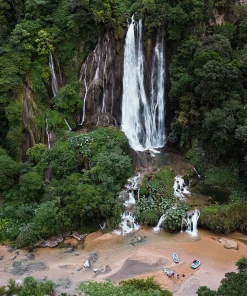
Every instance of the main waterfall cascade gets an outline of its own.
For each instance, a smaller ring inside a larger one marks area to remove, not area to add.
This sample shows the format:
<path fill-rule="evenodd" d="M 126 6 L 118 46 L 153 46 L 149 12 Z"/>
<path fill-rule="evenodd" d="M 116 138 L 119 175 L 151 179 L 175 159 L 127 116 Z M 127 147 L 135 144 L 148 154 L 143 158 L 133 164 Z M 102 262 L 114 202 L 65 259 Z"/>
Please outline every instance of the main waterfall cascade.
<path fill-rule="evenodd" d="M 133 16 L 131 23 L 129 26 L 125 41 L 124 58 L 123 94 L 122 103 L 122 128 L 129 140 L 130 145 L 135 151 L 154 150 L 152 149 L 163 147 L 165 143 L 165 128 L 164 124 L 165 108 L 164 100 L 165 88 L 165 76 L 164 53 L 164 40 L 158 36 L 157 38 L 153 56 L 151 82 L 151 93 L 147 95 L 144 85 L 144 57 L 142 43 L 142 20 L 136 23 Z"/>

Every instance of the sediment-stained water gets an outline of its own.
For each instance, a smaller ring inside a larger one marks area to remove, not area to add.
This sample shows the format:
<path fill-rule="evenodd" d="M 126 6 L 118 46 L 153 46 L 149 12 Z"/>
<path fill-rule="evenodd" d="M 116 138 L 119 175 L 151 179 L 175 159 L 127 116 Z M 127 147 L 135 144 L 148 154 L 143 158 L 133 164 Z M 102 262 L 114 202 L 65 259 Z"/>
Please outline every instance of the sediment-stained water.
<path fill-rule="evenodd" d="M 229 236 L 237 241 L 239 245 L 239 250 L 226 250 L 218 241 L 218 235 L 204 230 L 198 230 L 198 238 L 193 238 L 187 232 L 182 233 L 170 234 L 162 230 L 158 233 L 153 233 L 151 228 L 142 228 L 139 232 L 130 236 L 119 236 L 108 233 L 103 235 L 100 231 L 89 235 L 86 239 L 84 248 L 79 247 L 77 250 L 71 253 L 63 253 L 67 250 L 63 248 L 47 249 L 38 249 L 34 251 L 35 259 L 31 260 L 23 261 L 24 265 L 29 263 L 42 262 L 47 266 L 47 270 L 39 270 L 21 275 L 15 275 L 11 274 L 12 266 L 14 262 L 28 259 L 25 254 L 29 253 L 25 250 L 20 250 L 19 255 L 8 252 L 6 246 L 0 246 L 0 255 L 5 257 L 0 263 L 0 285 L 6 284 L 9 278 L 22 279 L 26 276 L 31 275 L 39 279 L 46 277 L 56 283 L 69 279 L 71 283 L 69 287 L 63 288 L 67 285 L 61 285 L 56 288 L 57 292 L 74 293 L 77 286 L 81 281 L 90 280 L 103 280 L 109 278 L 116 281 L 132 277 L 143 277 L 154 276 L 156 280 L 160 282 L 162 286 L 168 288 L 173 291 L 175 296 L 193 296 L 200 285 L 206 285 L 214 289 L 218 287 L 221 279 L 226 272 L 236 270 L 235 262 L 244 255 L 247 256 L 247 237 L 239 233 L 235 233 Z M 186 278 L 171 279 L 164 275 L 162 271 L 163 268 L 170 268 L 180 275 L 184 273 Z M 98 255 L 98 260 L 93 264 L 92 268 L 83 268 L 83 264 L 91 254 L 96 252 Z M 196 270 L 191 270 L 190 265 L 195 258 L 201 260 L 201 266 Z M 175 251 L 178 254 L 181 261 L 177 266 L 172 260 L 172 255 Z M 143 238 L 140 242 L 132 243 L 135 236 L 139 236 Z M 103 268 L 104 272 L 95 274 L 93 268 Z M 133 264 L 135 265 L 135 270 L 130 271 Z M 83 269 L 78 271 L 78 267 Z"/>

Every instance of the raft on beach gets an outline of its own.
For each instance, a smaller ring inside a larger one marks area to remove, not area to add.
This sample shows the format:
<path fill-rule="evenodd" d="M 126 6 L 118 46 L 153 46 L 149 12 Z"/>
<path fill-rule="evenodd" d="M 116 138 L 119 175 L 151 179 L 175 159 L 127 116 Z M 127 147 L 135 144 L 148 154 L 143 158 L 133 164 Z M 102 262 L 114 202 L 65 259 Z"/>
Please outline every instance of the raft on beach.
<path fill-rule="evenodd" d="M 200 260 L 194 260 L 192 264 L 191 263 L 191 268 L 195 269 L 199 267 L 201 264 Z"/>
<path fill-rule="evenodd" d="M 180 260 L 177 254 L 175 253 L 173 253 L 172 257 L 174 262 L 177 263 L 181 262 L 180 261 Z"/>

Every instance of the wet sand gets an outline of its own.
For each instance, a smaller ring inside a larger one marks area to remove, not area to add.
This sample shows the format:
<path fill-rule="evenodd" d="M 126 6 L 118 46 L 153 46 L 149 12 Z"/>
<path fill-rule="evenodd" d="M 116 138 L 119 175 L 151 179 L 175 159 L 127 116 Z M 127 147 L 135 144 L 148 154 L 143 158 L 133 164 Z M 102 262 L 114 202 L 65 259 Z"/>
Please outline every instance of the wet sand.
<path fill-rule="evenodd" d="M 91 233 L 86 239 L 84 247 L 79 246 L 75 252 L 71 253 L 63 253 L 67 250 L 63 248 L 47 249 L 38 249 L 34 251 L 35 259 L 31 260 L 26 258 L 27 250 L 20 250 L 19 255 L 8 252 L 6 246 L 0 246 L 0 255 L 5 257 L 0 263 L 0 285 L 6 284 L 9 278 L 18 279 L 22 279 L 29 275 L 33 276 L 40 280 L 44 278 L 52 280 L 57 284 L 56 291 L 59 293 L 63 292 L 73 296 L 79 283 L 83 281 L 93 280 L 100 281 L 107 279 L 117 282 L 131 277 L 142 278 L 146 278 L 152 276 L 165 288 L 167 288 L 173 292 L 175 296 L 194 296 L 199 286 L 206 285 L 213 289 L 217 288 L 225 273 L 236 270 L 235 262 L 244 255 L 247 256 L 247 237 L 239 233 L 234 233 L 229 236 L 237 241 L 239 246 L 239 250 L 226 250 L 218 241 L 219 235 L 203 230 L 199 231 L 198 238 L 191 237 L 189 233 L 184 232 L 171 235 L 163 231 L 157 234 L 153 233 L 150 228 L 142 229 L 136 235 L 147 236 L 146 240 L 140 242 L 133 246 L 131 237 L 123 237 L 112 234 L 106 234 L 102 235 L 101 232 Z M 13 262 L 24 260 L 21 264 L 25 266 L 29 264 L 41 262 L 46 268 L 45 270 L 26 269 L 22 275 L 13 275 Z M 98 260 L 94 263 L 92 268 L 88 269 L 83 267 L 83 263 L 88 259 L 89 255 L 96 252 L 99 256 Z M 178 278 L 169 278 L 161 272 L 163 268 L 170 268 L 180 275 Z M 201 260 L 201 266 L 196 270 L 191 270 L 190 265 L 195 258 Z M 181 261 L 177 266 L 172 260 L 172 253 L 177 252 Z M 95 274 L 93 269 L 102 267 L 105 268 L 104 272 Z M 185 273 L 185 278 L 180 276 Z M 77 271 L 78 267 L 83 268 Z"/>

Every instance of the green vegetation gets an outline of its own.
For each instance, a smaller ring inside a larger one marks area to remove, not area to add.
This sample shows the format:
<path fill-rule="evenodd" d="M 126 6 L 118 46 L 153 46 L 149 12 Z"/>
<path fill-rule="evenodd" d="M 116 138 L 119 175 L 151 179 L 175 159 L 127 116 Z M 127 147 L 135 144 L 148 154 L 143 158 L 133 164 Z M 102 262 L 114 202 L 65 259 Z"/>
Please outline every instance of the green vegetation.
<path fill-rule="evenodd" d="M 236 201 L 226 205 L 216 205 L 205 208 L 202 208 L 199 222 L 201 226 L 205 227 L 217 232 L 229 233 L 238 230 L 247 230 L 247 206 L 246 202 L 242 201 Z"/>
<path fill-rule="evenodd" d="M 14 295 L 23 296 L 36 296 L 53 295 L 53 293 L 54 283 L 50 281 L 39 282 L 32 277 L 26 277 L 23 282 L 23 284 L 19 284 L 17 283 L 13 280 L 9 280 L 9 282 L 7 286 L 0 286 L 0 296 L 4 296 L 5 295 L 10 296 Z"/>
<path fill-rule="evenodd" d="M 201 175 L 206 175 L 205 184 L 227 188 L 232 192 L 231 198 L 232 204 L 220 208 L 217 206 L 202 210 L 201 225 L 214 230 L 227 232 L 237 229 L 245 229 L 247 153 L 247 112 L 246 105 L 247 57 L 247 6 L 237 5 L 235 0 L 182 0 L 91 0 L 53 0 L 49 1 L 31 0 L 0 0 L 0 146 L 0 194 L 3 205 L 0 209 L 0 241 L 16 241 L 19 246 L 24 246 L 60 232 L 75 229 L 81 230 L 105 221 L 109 230 L 118 222 L 122 206 L 116 197 L 126 180 L 134 172 L 128 153 L 128 142 L 123 133 L 113 128 L 101 129 L 85 135 L 66 132 L 65 117 L 73 128 L 82 110 L 79 75 L 82 63 L 106 31 L 113 32 L 116 39 L 124 39 L 126 28 L 126 19 L 135 13 L 136 20 L 142 18 L 144 29 L 144 47 L 147 52 L 158 31 L 164 35 L 169 63 L 169 74 L 166 83 L 170 97 L 169 112 L 173 118 L 168 143 L 180 149 L 199 170 Z M 136 216 L 146 224 L 154 225 L 165 211 L 174 205 L 173 187 L 174 171 L 162 170 L 154 176 L 146 175 L 140 193 L 141 197 L 135 208 Z M 63 84 L 59 94 L 53 99 L 49 61 L 49 52 L 53 55 L 55 69 L 61 68 Z M 178 229 L 181 217 L 186 209 L 183 204 L 178 204 L 176 209 L 170 211 L 163 226 L 167 230 L 174 231 Z M 56 133 L 56 143 L 49 151 L 44 143 L 46 118 L 49 124 L 49 130 Z M 219 26 L 214 21 L 212 12 L 215 7 L 229 21 Z M 29 161 L 24 164 L 19 161 L 25 158 L 22 153 L 27 145 L 33 147 L 28 150 Z M 240 213 L 237 220 L 230 217 L 231 210 Z M 53 221 L 52 225 L 44 225 L 44 221 Z"/>
<path fill-rule="evenodd" d="M 108 230 L 114 228 L 119 221 L 122 205 L 116 198 L 117 194 L 133 172 L 131 161 L 127 154 L 128 148 L 128 142 L 123 132 L 115 128 L 102 128 L 85 135 L 71 133 L 69 137 L 61 138 L 50 150 L 39 144 L 29 149 L 30 162 L 20 166 L 6 154 L 5 150 L 0 150 L 2 162 L 1 171 L 3 181 L 2 186 L 3 205 L 0 209 L 0 241 L 15 240 L 18 247 L 23 247 L 29 245 L 34 245 L 37 241 L 62 232 L 76 229 L 81 231 L 91 225 L 98 225 L 105 221 Z M 52 179 L 45 177 L 50 169 L 52 173 Z"/>
<path fill-rule="evenodd" d="M 146 175 L 143 181 L 142 186 L 140 191 L 143 195 L 137 202 L 134 208 L 134 212 L 136 217 L 142 221 L 146 225 L 156 225 L 162 215 L 168 210 L 168 214 L 166 219 L 161 226 L 168 231 L 176 231 L 180 229 L 181 225 L 181 219 L 188 207 L 182 202 L 178 203 L 175 207 L 176 198 L 175 200 L 173 189 L 175 173 L 172 169 L 164 168 L 157 173 L 153 175 Z"/>
<path fill-rule="evenodd" d="M 117 295 L 121 295 L 132 296 L 136 295 L 141 296 L 172 296 L 172 293 L 167 290 L 162 290 L 159 284 L 154 281 L 152 277 L 145 280 L 143 279 L 132 279 L 125 281 L 120 282 L 119 286 L 114 285 L 112 282 L 108 281 L 101 283 L 94 282 L 90 282 L 86 284 L 79 284 L 79 290 L 85 293 L 89 296 L 96 296 Z"/>

